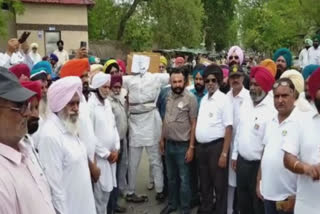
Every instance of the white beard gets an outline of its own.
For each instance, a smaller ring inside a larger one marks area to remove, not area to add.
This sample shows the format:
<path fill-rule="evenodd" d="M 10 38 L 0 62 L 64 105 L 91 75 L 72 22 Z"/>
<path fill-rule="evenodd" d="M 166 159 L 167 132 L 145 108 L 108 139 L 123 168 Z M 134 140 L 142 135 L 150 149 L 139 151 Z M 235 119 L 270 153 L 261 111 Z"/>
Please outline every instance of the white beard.
<path fill-rule="evenodd" d="M 66 117 L 63 112 L 59 112 L 58 115 L 58 116 L 61 120 L 65 127 L 67 131 L 68 132 L 72 135 L 78 137 L 79 133 L 79 118 L 77 118 L 74 122 L 73 119 L 72 120 L 69 114 L 67 117 Z"/>

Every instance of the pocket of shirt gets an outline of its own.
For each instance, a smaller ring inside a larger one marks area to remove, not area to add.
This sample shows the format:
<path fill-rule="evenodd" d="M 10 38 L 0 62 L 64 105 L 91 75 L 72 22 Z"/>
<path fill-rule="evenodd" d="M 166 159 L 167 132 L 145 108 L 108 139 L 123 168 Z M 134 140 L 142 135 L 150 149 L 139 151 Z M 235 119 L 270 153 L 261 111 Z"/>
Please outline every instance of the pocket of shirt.
<path fill-rule="evenodd" d="M 177 106 L 178 111 L 177 109 L 177 113 L 176 116 L 175 121 L 180 122 L 185 122 L 189 120 L 188 115 L 189 115 L 188 112 L 188 108 L 184 107 L 182 108 L 178 108 Z"/>

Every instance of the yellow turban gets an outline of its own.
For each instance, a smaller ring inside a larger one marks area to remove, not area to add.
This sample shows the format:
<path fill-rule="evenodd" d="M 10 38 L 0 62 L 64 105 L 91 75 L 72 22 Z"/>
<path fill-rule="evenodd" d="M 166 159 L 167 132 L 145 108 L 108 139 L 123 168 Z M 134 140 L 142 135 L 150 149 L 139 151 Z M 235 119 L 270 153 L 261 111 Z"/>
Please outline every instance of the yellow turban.
<path fill-rule="evenodd" d="M 301 73 L 296 70 L 293 69 L 285 71 L 281 76 L 280 79 L 283 78 L 288 78 L 292 81 L 294 85 L 296 90 L 297 90 L 299 94 L 304 91 L 304 79 Z"/>
<path fill-rule="evenodd" d="M 275 77 L 277 72 L 277 67 L 274 61 L 270 59 L 266 59 L 264 60 L 259 64 L 262 66 L 266 68 L 267 68 L 267 70 L 271 73 L 273 77 Z"/>
<path fill-rule="evenodd" d="M 107 61 L 106 62 L 103 67 L 103 72 L 106 72 L 107 68 L 112 64 L 114 64 L 118 65 L 117 61 L 114 59 L 110 59 Z"/>
<path fill-rule="evenodd" d="M 165 64 L 163 65 L 167 66 L 167 60 L 164 56 L 160 56 L 160 63 Z"/>

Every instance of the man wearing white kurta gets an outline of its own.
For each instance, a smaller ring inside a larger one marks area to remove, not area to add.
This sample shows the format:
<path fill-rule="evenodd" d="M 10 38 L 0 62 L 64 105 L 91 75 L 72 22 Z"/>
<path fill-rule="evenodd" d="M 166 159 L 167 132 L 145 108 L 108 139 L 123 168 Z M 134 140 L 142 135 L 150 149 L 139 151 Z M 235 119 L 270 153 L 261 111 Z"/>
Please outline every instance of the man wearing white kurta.
<path fill-rule="evenodd" d="M 299 122 L 298 127 L 294 133 L 295 134 L 294 138 L 300 140 L 296 141 L 285 142 L 282 148 L 285 152 L 284 163 L 287 169 L 298 175 L 296 201 L 294 211 L 295 214 L 318 214 L 320 209 L 319 197 L 320 187 L 320 134 L 319 130 L 320 124 L 320 69 L 317 69 L 310 77 L 308 81 L 308 89 L 316 108 L 317 112 L 311 112 L 301 120 Z"/>
<path fill-rule="evenodd" d="M 242 104 L 246 102 L 250 102 L 250 96 L 249 92 L 243 85 L 244 78 L 244 74 L 241 72 L 230 72 L 229 75 L 229 81 L 231 88 L 231 89 L 227 94 L 227 95 L 231 100 L 231 102 L 233 106 L 233 125 L 232 140 L 230 146 L 230 154 L 233 154 L 232 153 L 234 142 L 234 140 L 240 118 L 240 111 L 239 111 Z M 236 174 L 234 169 L 232 169 L 232 164 L 231 155 L 229 157 L 229 172 L 228 177 L 229 181 L 228 196 L 228 213 L 233 211 L 234 209 L 235 213 L 237 209 L 236 198 Z"/>
<path fill-rule="evenodd" d="M 116 163 L 118 156 L 118 152 L 120 149 L 120 140 L 115 121 L 115 119 L 110 102 L 107 98 L 110 88 L 110 75 L 101 72 L 95 75 L 92 80 L 92 88 L 97 90 L 90 97 L 88 103 L 90 111 L 90 116 L 93 124 L 94 132 L 98 139 L 96 147 L 96 151 L 97 165 L 102 172 L 98 181 L 94 186 L 94 192 L 97 211 L 97 214 L 106 214 L 110 194 L 114 187 L 117 187 L 116 170 Z"/>
<path fill-rule="evenodd" d="M 315 38 L 313 42 L 313 46 L 308 49 L 308 56 L 309 64 L 313 64 L 320 65 L 320 53 L 319 42 L 318 38 Z"/>
<path fill-rule="evenodd" d="M 161 87 L 167 85 L 169 81 L 169 74 L 154 74 L 147 72 L 149 65 L 143 68 L 132 68 L 132 72 L 134 75 L 123 77 L 124 87 L 128 90 L 129 96 L 129 174 L 129 183 L 127 199 L 128 201 L 137 202 L 141 202 L 145 200 L 135 194 L 136 179 L 139 165 L 141 159 L 143 148 L 146 148 L 149 158 L 149 162 L 151 166 L 155 181 L 155 189 L 158 194 L 161 194 L 163 190 L 163 168 L 159 149 L 159 145 L 161 134 L 161 130 L 162 122 L 156 106 L 157 98 L 160 92 Z"/>
<path fill-rule="evenodd" d="M 43 167 L 51 188 L 54 207 L 59 214 L 95 214 L 96 212 L 88 165 L 87 153 L 85 145 L 79 140 L 77 125 L 79 114 L 79 105 L 82 95 L 82 83 L 80 77 L 66 77 L 53 83 L 50 87 L 47 94 L 49 107 L 51 112 L 44 124 L 40 134 L 39 153 L 40 161 Z"/>

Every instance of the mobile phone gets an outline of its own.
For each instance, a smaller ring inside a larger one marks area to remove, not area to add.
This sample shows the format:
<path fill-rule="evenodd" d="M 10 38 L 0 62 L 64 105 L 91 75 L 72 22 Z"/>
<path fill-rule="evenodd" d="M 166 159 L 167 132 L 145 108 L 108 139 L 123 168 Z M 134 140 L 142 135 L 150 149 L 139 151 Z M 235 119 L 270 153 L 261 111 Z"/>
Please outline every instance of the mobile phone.
<path fill-rule="evenodd" d="M 80 44 L 80 48 L 85 47 L 87 47 L 87 42 L 85 41 L 81 41 Z"/>
<path fill-rule="evenodd" d="M 32 33 L 30 32 L 25 32 L 27 31 L 23 32 L 23 33 L 18 40 L 20 44 L 24 43 L 30 35 Z"/>

